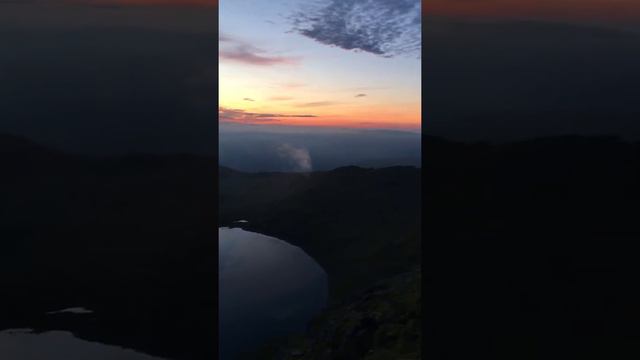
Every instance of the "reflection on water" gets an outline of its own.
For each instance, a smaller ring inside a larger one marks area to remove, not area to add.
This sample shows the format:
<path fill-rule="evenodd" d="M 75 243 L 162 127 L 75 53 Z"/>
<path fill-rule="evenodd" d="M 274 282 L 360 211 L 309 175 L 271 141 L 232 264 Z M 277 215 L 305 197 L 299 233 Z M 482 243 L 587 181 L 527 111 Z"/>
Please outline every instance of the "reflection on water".
<path fill-rule="evenodd" d="M 133 360 L 161 360 L 158 358 L 136 352 L 131 350 L 78 339 L 69 332 L 61 331 L 51 331 L 38 334 L 29 329 L 14 329 L 10 330 L 0 331 L 0 359 L 13 360 Z"/>
<path fill-rule="evenodd" d="M 220 353 L 221 359 L 229 359 L 240 350 L 246 351 L 273 336 L 284 335 L 303 330 L 310 319 L 320 311 L 327 301 L 327 277 L 325 271 L 301 249 L 278 239 L 236 228 L 219 228 L 219 307 Z"/>

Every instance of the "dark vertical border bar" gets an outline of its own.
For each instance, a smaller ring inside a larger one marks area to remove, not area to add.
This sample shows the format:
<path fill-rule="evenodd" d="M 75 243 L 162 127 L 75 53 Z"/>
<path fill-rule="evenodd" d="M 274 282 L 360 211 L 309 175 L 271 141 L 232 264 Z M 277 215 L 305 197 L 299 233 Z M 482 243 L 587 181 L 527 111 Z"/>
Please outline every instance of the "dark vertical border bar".
<path fill-rule="evenodd" d="M 219 4 L 218 0 L 211 0 L 215 3 L 216 11 L 216 16 L 215 20 L 216 34 L 215 48 L 216 52 L 215 57 L 215 77 L 216 81 L 214 95 L 215 93 L 215 106 L 216 112 L 215 127 L 215 161 L 214 182 L 213 186 L 217 189 L 216 193 L 215 216 L 215 227 L 214 231 L 215 235 L 215 260 L 216 274 L 218 274 L 219 264 L 219 258 L 218 233 L 217 229 L 219 225 L 218 213 L 219 195 L 219 155 L 218 151 L 219 133 L 219 120 L 218 116 L 219 102 L 219 72 L 218 59 L 219 43 L 218 39 L 219 35 L 219 26 L 220 22 L 219 17 Z M 219 356 L 219 316 L 218 312 L 219 306 L 219 287 L 218 282 L 219 276 L 216 276 L 214 282 L 215 290 L 214 305 L 216 310 L 214 319 L 216 326 L 213 334 L 214 338 L 213 341 L 214 351 L 217 359 Z"/>

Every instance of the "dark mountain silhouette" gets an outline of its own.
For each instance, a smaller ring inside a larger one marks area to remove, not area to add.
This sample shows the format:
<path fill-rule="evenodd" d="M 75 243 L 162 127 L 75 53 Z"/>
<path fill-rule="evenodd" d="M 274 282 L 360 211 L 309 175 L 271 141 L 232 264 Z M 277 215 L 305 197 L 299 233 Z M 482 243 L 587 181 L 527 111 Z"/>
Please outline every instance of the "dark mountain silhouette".
<path fill-rule="evenodd" d="M 503 359 L 596 358 L 638 358 L 640 297 L 634 285 L 640 273 L 637 242 L 640 237 L 640 224 L 637 219 L 640 196 L 640 144 L 621 141 L 615 137 L 559 136 L 505 144 L 469 144 L 450 142 L 436 138 L 424 137 L 425 201 L 423 226 L 425 230 L 424 259 L 426 313 L 425 322 L 430 334 L 425 350 L 431 359 L 477 358 Z"/>
<path fill-rule="evenodd" d="M 4 289 L 0 301 L 0 328 L 31 327 L 40 330 L 58 329 L 71 331 L 81 338 L 129 347 L 155 355 L 175 359 L 202 359 L 215 357 L 216 317 L 215 295 L 217 245 L 215 241 L 215 159 L 188 155 L 160 156 L 137 154 L 115 158 L 97 158 L 73 155 L 46 149 L 19 137 L 4 135 L 0 137 L 2 200 L 0 204 L 0 224 L 3 233 L 0 245 L 0 285 Z M 81 306 L 95 311 L 92 316 L 44 315 L 48 311 Z"/>
<path fill-rule="evenodd" d="M 640 237 L 640 227 L 637 218 L 640 197 L 640 145 L 611 136 L 586 137 L 569 135 L 498 144 L 454 142 L 424 135 L 423 141 L 423 184 L 422 231 L 424 235 L 422 264 L 426 338 L 425 357 L 437 359 L 481 358 L 494 359 L 603 358 L 629 359 L 638 357 L 640 297 L 634 285 L 640 274 L 637 242 Z M 342 358 L 416 358 L 405 345 L 416 336 L 410 320 L 417 310 L 401 306 L 407 294 L 398 283 L 389 285 L 397 300 L 390 302 L 371 281 L 405 270 L 393 260 L 404 256 L 406 266 L 418 258 L 406 255 L 419 246 L 377 247 L 399 237 L 389 235 L 398 229 L 409 229 L 407 214 L 413 214 L 410 192 L 417 198 L 410 181 L 398 181 L 402 190 L 372 191 L 383 187 L 368 186 L 393 183 L 385 176 L 394 171 L 394 180 L 412 171 L 408 168 L 369 170 L 350 167 L 324 173 L 325 181 L 314 180 L 315 175 L 267 174 L 243 174 L 223 168 L 222 193 L 236 193 L 238 201 L 222 198 L 222 219 L 249 218 L 252 229 L 277 235 L 308 250 L 328 270 L 334 297 L 332 305 L 313 325 L 306 337 L 290 340 L 287 346 L 264 349 L 268 355 L 303 359 Z M 354 202 L 360 204 L 362 219 L 351 217 Z M 388 193 L 396 197 L 398 207 L 382 200 Z M 349 267 L 355 257 L 362 272 Z M 242 185 L 225 189 L 225 182 Z M 398 322 L 385 321 L 391 313 Z M 369 278 L 363 274 L 369 271 L 376 276 Z"/>
<path fill-rule="evenodd" d="M 256 352 L 246 354 L 246 359 L 302 358 L 307 359 L 361 359 L 373 352 L 395 359 L 420 359 L 420 327 L 420 206 L 421 169 L 411 167 L 395 167 L 376 169 L 347 166 L 328 171 L 308 173 L 245 173 L 222 167 L 220 171 L 220 225 L 235 226 L 277 237 L 302 248 L 323 266 L 329 277 L 330 299 L 329 308 L 314 321 L 308 334 L 270 343 Z M 246 219 L 249 223 L 237 224 L 238 219 Z"/>
<path fill-rule="evenodd" d="M 634 285 L 640 273 L 637 248 L 640 231 L 636 215 L 640 197 L 640 145 L 611 137 L 564 136 L 501 144 L 460 143 L 424 136 L 422 170 L 410 167 L 375 169 L 349 167 L 314 173 L 246 173 L 220 167 L 220 225 L 230 225 L 237 219 L 250 220 L 242 227 L 277 237 L 303 248 L 329 272 L 332 305 L 298 347 L 303 350 L 302 358 L 314 358 L 316 350 L 330 348 L 339 357 L 372 349 L 404 349 L 395 342 L 380 342 L 390 323 L 371 321 L 361 309 L 377 309 L 382 319 L 395 312 L 409 328 L 416 310 L 397 305 L 386 307 L 388 291 L 373 290 L 382 279 L 385 289 L 403 289 L 394 279 L 407 279 L 420 261 L 419 251 L 422 247 L 427 336 L 426 356 L 434 358 L 636 358 L 640 299 Z M 65 154 L 45 149 L 20 138 L 2 136 L 3 199 L 0 210 L 3 233 L 0 283 L 3 287 L 1 327 L 69 328 L 80 337 L 121 345 L 170 358 L 197 359 L 214 356 L 215 318 L 215 258 L 217 252 L 212 221 L 216 217 L 215 160 L 187 155 L 156 156 L 139 154 L 115 158 L 94 158 Z M 43 312 L 81 305 L 96 311 L 90 322 L 73 317 L 53 320 Z M 333 341 L 321 334 L 332 329 L 342 329 Z M 364 325 L 334 323 L 343 316 Z M 422 211 L 418 192 L 424 170 Z M 353 337 L 354 333 L 368 334 L 363 338 Z M 401 339 L 413 336 L 409 330 Z"/>
<path fill-rule="evenodd" d="M 215 357 L 217 249 L 215 230 L 216 208 L 215 159 L 200 156 L 133 154 L 115 157 L 97 157 L 71 154 L 42 147 L 23 138 L 6 135 L 0 138 L 3 196 L 0 208 L 2 230 L 0 284 L 6 291 L 1 301 L 0 329 L 31 327 L 38 330 L 67 329 L 81 338 L 123 346 L 170 359 L 202 359 Z M 330 171 L 307 174 L 293 173 L 246 173 L 220 167 L 220 220 L 223 225 L 239 219 L 248 219 L 250 229 L 277 236 L 302 247 L 320 261 L 332 277 L 333 304 L 369 288 L 382 278 L 415 270 L 419 257 L 419 200 L 420 170 L 412 167 L 369 169 L 347 167 Z M 92 315 L 45 315 L 50 311 L 78 306 L 94 310 Z"/>
<path fill-rule="evenodd" d="M 302 248 L 325 268 L 329 275 L 331 297 L 337 301 L 357 290 L 362 290 L 381 278 L 408 271 L 420 262 L 420 169 L 412 167 L 396 167 L 377 169 L 368 169 L 351 166 L 328 171 L 308 173 L 244 173 L 225 168 L 220 168 L 220 225 L 234 225 L 235 220 L 244 219 L 249 221 L 243 228 L 277 237 Z"/>

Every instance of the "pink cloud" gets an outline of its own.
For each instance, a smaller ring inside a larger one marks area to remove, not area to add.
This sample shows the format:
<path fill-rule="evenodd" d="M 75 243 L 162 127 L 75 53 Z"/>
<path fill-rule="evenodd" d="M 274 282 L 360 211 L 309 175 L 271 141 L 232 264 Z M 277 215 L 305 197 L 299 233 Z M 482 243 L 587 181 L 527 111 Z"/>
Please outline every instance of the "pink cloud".
<path fill-rule="evenodd" d="M 219 37 L 220 46 L 219 59 L 222 60 L 237 62 L 252 65 L 262 66 L 283 65 L 292 65 L 298 63 L 298 59 L 293 57 L 279 56 L 268 54 L 268 52 L 253 46 L 245 42 L 234 39 L 226 35 L 222 34 Z"/>

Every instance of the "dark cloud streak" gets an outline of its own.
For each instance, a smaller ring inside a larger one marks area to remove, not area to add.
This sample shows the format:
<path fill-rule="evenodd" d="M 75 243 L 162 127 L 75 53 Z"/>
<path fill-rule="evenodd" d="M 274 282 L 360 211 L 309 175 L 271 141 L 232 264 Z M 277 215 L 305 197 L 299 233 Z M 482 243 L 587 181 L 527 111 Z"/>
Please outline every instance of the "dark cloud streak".
<path fill-rule="evenodd" d="M 254 113 L 239 109 L 232 109 L 221 107 L 219 109 L 219 121 L 225 123 L 245 123 L 249 124 L 256 123 L 268 123 L 279 122 L 279 119 L 284 118 L 314 118 L 318 116 L 307 114 L 287 114 L 265 113 Z"/>
<path fill-rule="evenodd" d="M 330 106 L 338 104 L 337 102 L 329 101 L 316 101 L 314 102 L 308 102 L 304 103 L 296 104 L 296 107 L 302 107 L 300 108 L 309 107 L 317 107 Z"/>

